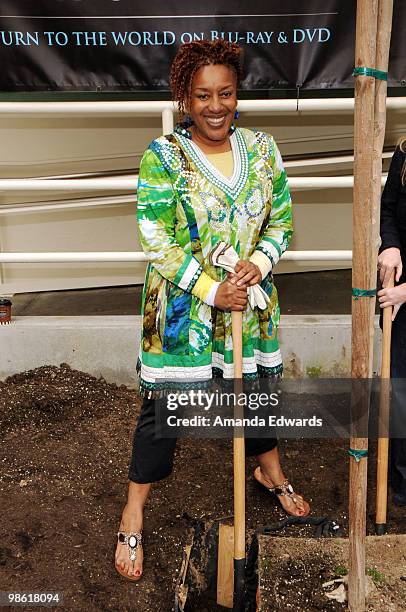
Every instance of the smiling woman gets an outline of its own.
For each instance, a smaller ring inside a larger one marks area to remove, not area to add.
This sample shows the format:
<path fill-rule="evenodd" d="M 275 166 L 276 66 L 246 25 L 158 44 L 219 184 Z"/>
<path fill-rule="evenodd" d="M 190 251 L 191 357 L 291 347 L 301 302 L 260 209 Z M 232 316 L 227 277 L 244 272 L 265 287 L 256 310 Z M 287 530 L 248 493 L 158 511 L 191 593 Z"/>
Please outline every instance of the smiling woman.
<path fill-rule="evenodd" d="M 181 121 L 196 98 L 206 102 L 206 107 L 211 93 L 222 94 L 222 100 L 230 98 L 229 109 L 233 107 L 235 112 L 237 104 L 237 87 L 242 75 L 242 70 L 240 58 L 241 50 L 237 45 L 224 43 L 221 39 L 214 42 L 203 40 L 183 45 L 175 58 L 171 69 L 170 82 L 174 98 L 178 104 Z M 209 72 L 202 73 L 202 68 L 208 68 Z M 227 137 L 227 133 L 223 133 L 223 138 Z M 208 90 L 203 89 L 208 86 Z"/>
<path fill-rule="evenodd" d="M 236 89 L 237 85 L 236 75 L 230 67 L 221 65 L 210 65 L 200 67 L 194 76 L 190 98 L 188 102 L 189 113 L 193 123 L 191 130 L 194 140 L 206 154 L 215 150 L 221 152 L 230 150 L 229 133 L 237 107 Z"/>
<path fill-rule="evenodd" d="M 178 103 L 181 120 L 172 133 L 153 140 L 142 159 L 139 172 L 137 216 L 142 246 L 149 259 L 142 300 L 143 325 L 138 367 L 141 393 L 145 398 L 135 433 L 130 467 L 128 500 L 122 516 L 116 553 L 116 570 L 125 577 L 138 581 L 142 571 L 141 535 L 144 506 L 152 483 L 167 477 L 171 473 L 176 440 L 155 437 L 156 412 L 167 410 L 165 394 L 174 382 L 177 388 L 195 389 L 216 377 L 234 378 L 231 311 L 243 311 L 243 377 L 252 380 L 262 377 L 277 379 L 283 371 L 277 335 L 279 312 L 277 292 L 273 282 L 272 270 L 289 243 L 292 233 L 291 199 L 282 159 L 272 136 L 262 132 L 236 127 L 237 90 L 241 74 L 240 47 L 220 39 L 213 42 L 201 40 L 181 46 L 172 66 L 170 79 L 174 100 Z M 245 444 L 247 455 L 256 455 L 259 465 L 253 477 L 277 497 L 287 514 L 304 517 L 309 511 L 309 504 L 293 490 L 280 465 L 276 438 L 264 437 L 260 439 L 248 438 Z M 211 254 L 221 241 L 233 247 L 239 259 L 232 274 L 213 265 Z M 267 296 L 268 302 L 262 310 L 247 300 L 247 291 L 258 282 Z"/>

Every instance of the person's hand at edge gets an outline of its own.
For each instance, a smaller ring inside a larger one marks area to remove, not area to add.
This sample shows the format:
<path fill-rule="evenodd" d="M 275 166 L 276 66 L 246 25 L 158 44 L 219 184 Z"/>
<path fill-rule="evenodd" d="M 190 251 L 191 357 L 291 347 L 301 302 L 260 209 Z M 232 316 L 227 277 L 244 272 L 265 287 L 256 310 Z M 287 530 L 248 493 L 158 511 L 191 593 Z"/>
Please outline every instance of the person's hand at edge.
<path fill-rule="evenodd" d="M 382 284 L 383 288 L 386 288 L 389 282 L 392 273 L 395 268 L 396 274 L 395 278 L 396 282 L 399 282 L 402 272 L 402 262 L 399 248 L 394 247 L 390 247 L 382 251 L 378 257 L 378 267 L 380 276 L 380 280 Z"/>
<path fill-rule="evenodd" d="M 378 299 L 380 308 L 385 308 L 393 305 L 392 321 L 394 321 L 397 314 L 402 304 L 406 302 L 406 283 L 403 283 L 395 287 L 389 288 L 385 288 L 381 289 L 378 293 Z"/>

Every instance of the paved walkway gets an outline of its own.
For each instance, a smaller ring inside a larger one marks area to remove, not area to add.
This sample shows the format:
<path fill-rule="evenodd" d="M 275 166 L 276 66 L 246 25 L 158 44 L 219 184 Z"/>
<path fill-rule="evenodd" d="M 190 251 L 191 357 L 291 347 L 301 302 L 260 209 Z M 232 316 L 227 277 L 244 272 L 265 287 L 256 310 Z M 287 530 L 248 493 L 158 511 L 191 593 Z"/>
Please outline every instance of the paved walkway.
<path fill-rule="evenodd" d="M 51 316 L 132 315 L 140 313 L 140 306 L 142 286 L 138 285 L 114 287 L 18 294 L 13 297 L 13 316 Z M 302 315 L 313 314 L 351 314 L 351 270 L 331 271 L 276 275 L 275 280 L 279 295 L 282 314 Z"/>

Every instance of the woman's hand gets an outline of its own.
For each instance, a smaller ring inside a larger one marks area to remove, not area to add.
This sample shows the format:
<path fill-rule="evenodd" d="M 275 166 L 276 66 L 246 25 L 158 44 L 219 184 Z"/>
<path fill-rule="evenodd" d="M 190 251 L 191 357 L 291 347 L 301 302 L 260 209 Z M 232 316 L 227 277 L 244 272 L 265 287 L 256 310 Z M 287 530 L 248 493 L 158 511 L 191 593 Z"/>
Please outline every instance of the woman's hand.
<path fill-rule="evenodd" d="M 395 287 L 381 289 L 378 293 L 379 304 L 381 308 L 385 308 L 391 306 L 393 306 L 392 320 L 393 322 L 402 304 L 406 302 L 406 283 L 403 283 Z"/>
<path fill-rule="evenodd" d="M 262 276 L 260 269 L 257 265 L 247 260 L 239 260 L 235 267 L 235 274 L 229 273 L 229 279 L 232 284 L 236 284 L 238 286 L 252 286 L 256 284 L 261 282 Z"/>
<path fill-rule="evenodd" d="M 239 287 L 228 279 L 219 284 L 215 297 L 214 306 L 222 310 L 244 311 L 246 307 L 248 297 L 247 294 L 247 285 Z"/>
<path fill-rule="evenodd" d="M 399 248 L 392 247 L 384 250 L 378 257 L 378 268 L 380 272 L 380 280 L 384 289 L 388 285 L 391 275 L 394 269 L 396 269 L 396 282 L 399 282 L 402 272 L 402 262 Z"/>

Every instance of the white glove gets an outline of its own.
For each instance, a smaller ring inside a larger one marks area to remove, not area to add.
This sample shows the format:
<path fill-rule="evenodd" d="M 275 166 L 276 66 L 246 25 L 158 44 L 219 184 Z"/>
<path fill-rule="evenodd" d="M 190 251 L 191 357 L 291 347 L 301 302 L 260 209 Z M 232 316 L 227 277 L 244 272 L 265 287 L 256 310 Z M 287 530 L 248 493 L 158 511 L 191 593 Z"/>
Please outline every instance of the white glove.
<path fill-rule="evenodd" d="M 218 243 L 209 256 L 210 263 L 215 266 L 219 266 L 229 272 L 234 272 L 236 265 L 240 259 L 233 246 L 229 245 L 222 241 Z M 257 284 L 248 287 L 248 300 L 251 307 L 253 309 L 257 307 L 262 310 L 266 308 L 270 301 L 269 297 L 259 284 Z"/>

